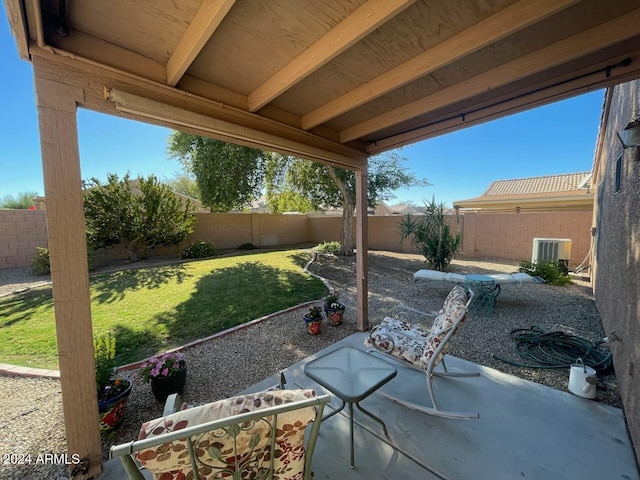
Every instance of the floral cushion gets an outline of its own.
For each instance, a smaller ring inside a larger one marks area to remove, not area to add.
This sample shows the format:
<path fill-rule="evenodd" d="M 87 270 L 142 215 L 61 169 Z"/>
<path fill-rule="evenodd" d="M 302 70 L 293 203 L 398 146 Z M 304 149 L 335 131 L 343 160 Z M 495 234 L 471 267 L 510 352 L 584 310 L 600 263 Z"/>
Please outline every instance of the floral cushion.
<path fill-rule="evenodd" d="M 274 417 L 267 417 L 247 424 L 211 431 L 192 438 L 198 459 L 198 472 L 201 478 L 208 479 L 231 477 L 231 472 L 242 470 L 241 478 L 254 478 L 258 472 L 265 472 L 269 468 L 271 456 L 270 425 Z M 143 424 L 138 439 L 147 438 L 235 415 L 302 400 L 315 396 L 314 390 L 278 390 L 235 397 L 181 411 Z M 277 419 L 274 479 L 287 480 L 297 480 L 302 478 L 304 467 L 304 438 L 306 425 L 315 420 L 316 410 L 314 406 L 278 414 Z M 181 439 L 138 452 L 136 456 L 141 465 L 153 473 L 153 478 L 160 480 L 187 479 L 193 478 L 186 440 Z"/>
<path fill-rule="evenodd" d="M 380 325 L 373 329 L 371 333 L 365 340 L 365 345 L 369 347 L 375 347 L 404 360 L 418 367 L 426 369 L 431 358 L 451 327 L 460 315 L 464 315 L 467 298 L 466 293 L 462 287 L 457 286 L 452 289 L 430 328 L 417 324 L 411 324 L 395 319 L 386 317 Z M 438 364 L 448 349 L 448 344 L 435 361 L 434 366 Z"/>

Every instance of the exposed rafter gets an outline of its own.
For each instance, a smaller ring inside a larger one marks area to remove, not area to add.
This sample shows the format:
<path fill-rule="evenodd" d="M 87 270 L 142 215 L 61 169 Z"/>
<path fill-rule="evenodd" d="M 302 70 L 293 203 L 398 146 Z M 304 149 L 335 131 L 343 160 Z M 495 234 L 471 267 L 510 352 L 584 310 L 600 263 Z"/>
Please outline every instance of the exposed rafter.
<path fill-rule="evenodd" d="M 251 93 L 248 98 L 249 110 L 255 112 L 288 89 L 328 62 L 415 2 L 415 0 L 369 0 L 349 16 Z"/>
<path fill-rule="evenodd" d="M 580 0 L 523 0 L 495 14 L 413 58 L 307 114 L 302 117 L 302 128 L 306 130 L 310 129 L 421 77 L 426 75 L 486 46 L 574 4 Z"/>
<path fill-rule="evenodd" d="M 166 67 L 167 84 L 172 86 L 176 85 L 227 14 L 236 1 L 234 0 L 204 0 L 190 25 L 181 39 L 168 61 Z"/>
<path fill-rule="evenodd" d="M 593 52 L 607 45 L 611 45 L 640 34 L 640 8 L 624 15 L 519 58 L 491 70 L 382 114 L 348 128 L 340 132 L 340 141 L 344 143 L 392 126 L 447 105 L 454 98 L 460 100 L 480 94 L 553 67 L 570 59 L 575 59 Z"/>

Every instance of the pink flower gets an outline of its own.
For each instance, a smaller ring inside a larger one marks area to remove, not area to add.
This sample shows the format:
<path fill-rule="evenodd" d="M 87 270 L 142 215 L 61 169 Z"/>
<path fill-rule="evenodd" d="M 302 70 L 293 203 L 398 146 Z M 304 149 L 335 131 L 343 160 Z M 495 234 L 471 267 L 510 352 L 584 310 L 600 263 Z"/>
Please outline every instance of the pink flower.
<path fill-rule="evenodd" d="M 164 368 L 162 371 L 162 376 L 166 376 L 165 377 L 169 375 L 169 370 L 168 368 Z"/>

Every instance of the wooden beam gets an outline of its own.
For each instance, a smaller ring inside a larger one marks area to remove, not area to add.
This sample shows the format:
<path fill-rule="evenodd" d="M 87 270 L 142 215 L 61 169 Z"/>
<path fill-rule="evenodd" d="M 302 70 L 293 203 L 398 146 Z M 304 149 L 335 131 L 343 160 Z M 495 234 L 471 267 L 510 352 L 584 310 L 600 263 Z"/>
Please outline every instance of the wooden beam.
<path fill-rule="evenodd" d="M 576 3 L 581 0 L 521 0 L 439 44 L 419 55 L 303 116 L 301 120 L 302 128 L 306 130 L 312 128 L 428 74 L 505 37 L 514 33 Z"/>
<path fill-rule="evenodd" d="M 39 74 L 39 62 L 37 57 L 34 61 L 36 92 L 45 189 L 47 201 L 47 228 L 50 256 L 57 341 L 67 447 L 69 454 L 77 454 L 83 460 L 88 460 L 91 476 L 101 474 L 102 454 L 98 418 L 98 406 L 94 366 L 93 341 L 84 216 L 77 132 L 76 108 L 83 100 L 82 89 L 43 79 Z"/>
<path fill-rule="evenodd" d="M 64 77 L 66 83 L 83 88 L 85 95 L 85 102 L 83 107 L 104 113 L 119 115 L 114 103 L 105 99 L 104 92 L 105 86 L 124 91 L 180 108 L 278 137 L 284 142 L 291 142 L 299 146 L 306 146 L 315 151 L 321 150 L 326 158 L 342 157 L 350 165 L 345 168 L 355 169 L 366 159 L 363 146 L 359 148 L 342 145 L 338 142 L 246 111 L 167 86 L 164 82 L 160 83 L 114 68 L 97 64 L 93 61 L 76 56 L 72 56 L 39 48 L 33 42 L 30 46 L 31 55 L 41 60 L 43 75 L 52 80 Z M 141 116 L 129 115 L 122 116 L 161 125 L 177 129 L 179 125 L 168 122 L 152 121 Z M 253 147 L 264 148 L 254 142 Z M 306 153 L 300 152 L 301 156 L 306 158 Z"/>
<path fill-rule="evenodd" d="M 455 102 L 480 94 L 588 54 L 640 34 L 640 8 L 614 19 L 509 62 L 489 71 L 382 114 L 348 128 L 340 132 L 340 142 L 346 142 L 363 137 L 377 131 L 384 129 Z"/>
<path fill-rule="evenodd" d="M 307 145 L 303 143 L 284 139 L 280 137 L 238 124 L 208 116 L 137 95 L 114 89 L 108 89 L 105 94 L 106 98 L 115 103 L 118 111 L 149 120 L 158 121 L 178 129 L 186 128 L 208 133 L 231 142 L 259 146 L 271 151 L 276 151 L 295 156 L 325 163 L 330 163 L 343 168 L 357 168 L 362 162 L 355 161 L 353 157 L 340 155 Z"/>
<path fill-rule="evenodd" d="M 640 51 L 636 51 L 631 56 L 635 58 L 629 67 L 612 69 L 608 77 L 604 72 L 599 76 L 587 75 L 589 71 L 593 71 L 593 66 L 572 72 L 571 76 L 579 77 L 573 81 L 562 77 L 554 79 L 558 84 L 550 86 L 542 84 L 529 86 L 528 91 L 533 93 L 518 90 L 511 93 L 508 98 L 494 99 L 494 103 L 480 106 L 472 105 L 456 114 L 434 119 L 427 125 L 381 139 L 369 144 L 366 151 L 372 155 L 459 130 L 558 101 L 636 79 L 640 76 Z M 607 65 L 617 64 L 631 54 L 625 54 L 601 63 L 594 68 L 603 68 Z"/>
<path fill-rule="evenodd" d="M 25 17 L 23 16 L 22 3 L 20 0 L 4 0 L 5 9 L 11 30 L 17 46 L 18 52 L 21 58 L 28 60 L 29 58 L 28 42 L 29 36 Z"/>
<path fill-rule="evenodd" d="M 361 39 L 415 2 L 417 0 L 369 0 L 335 27 L 251 93 L 248 98 L 249 110 L 255 112 L 288 89 L 336 57 Z"/>
<path fill-rule="evenodd" d="M 369 329 L 368 316 L 368 222 L 367 183 L 368 169 L 366 162 L 356 171 L 356 278 L 357 296 L 356 315 L 357 328 L 360 332 Z"/>
<path fill-rule="evenodd" d="M 221 23 L 235 2 L 235 0 L 204 0 L 201 5 L 193 20 L 173 52 L 166 65 L 167 85 L 175 86 Z"/>

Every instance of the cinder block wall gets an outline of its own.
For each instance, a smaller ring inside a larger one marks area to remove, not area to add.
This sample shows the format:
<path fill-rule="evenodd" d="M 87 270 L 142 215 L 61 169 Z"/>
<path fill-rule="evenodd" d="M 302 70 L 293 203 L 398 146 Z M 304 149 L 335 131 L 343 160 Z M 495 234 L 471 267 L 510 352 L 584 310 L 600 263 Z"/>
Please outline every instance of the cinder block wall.
<path fill-rule="evenodd" d="M 497 258 L 518 261 L 531 259 L 533 238 L 568 238 L 572 240 L 570 263 L 570 267 L 576 267 L 584 260 L 590 250 L 592 211 L 563 211 L 559 212 L 497 213 L 464 213 L 463 248 L 465 258 Z"/>
<path fill-rule="evenodd" d="M 35 247 L 47 247 L 46 211 L 19 209 L 1 209 L 0 214 L 0 268 L 28 267 L 37 252 Z"/>

